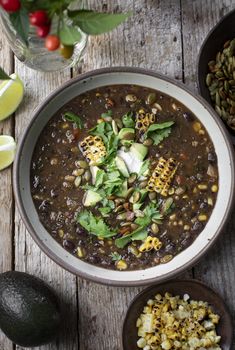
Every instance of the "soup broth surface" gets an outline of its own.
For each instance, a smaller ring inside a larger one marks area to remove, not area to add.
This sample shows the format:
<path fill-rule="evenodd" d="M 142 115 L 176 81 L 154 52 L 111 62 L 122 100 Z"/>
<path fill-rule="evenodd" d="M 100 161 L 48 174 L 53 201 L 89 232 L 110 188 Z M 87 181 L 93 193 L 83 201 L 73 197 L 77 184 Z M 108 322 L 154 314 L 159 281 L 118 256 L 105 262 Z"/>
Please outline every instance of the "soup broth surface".
<path fill-rule="evenodd" d="M 31 188 L 33 200 L 41 222 L 46 229 L 64 248 L 77 257 L 89 263 L 111 269 L 126 270 L 143 269 L 170 261 L 176 255 L 189 246 L 203 230 L 211 214 L 216 201 L 218 186 L 217 158 L 210 137 L 202 124 L 190 110 L 173 98 L 158 91 L 136 85 L 114 85 L 93 90 L 78 96 L 63 107 L 51 118 L 38 139 L 31 162 Z"/>

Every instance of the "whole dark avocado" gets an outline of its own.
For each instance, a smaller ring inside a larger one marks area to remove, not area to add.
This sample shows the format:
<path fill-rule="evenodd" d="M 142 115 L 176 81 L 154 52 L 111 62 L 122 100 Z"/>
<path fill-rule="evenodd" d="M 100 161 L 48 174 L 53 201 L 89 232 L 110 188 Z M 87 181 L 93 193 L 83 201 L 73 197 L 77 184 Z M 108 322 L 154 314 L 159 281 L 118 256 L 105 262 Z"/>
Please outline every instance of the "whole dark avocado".
<path fill-rule="evenodd" d="M 40 279 L 26 273 L 14 271 L 11 271 L 0 274 L 0 327 L 2 330 L 11 341 L 23 347 L 30 347 L 39 346 L 43 344 L 48 343 L 56 337 L 60 328 L 61 319 L 60 308 L 58 299 L 52 290 Z"/>

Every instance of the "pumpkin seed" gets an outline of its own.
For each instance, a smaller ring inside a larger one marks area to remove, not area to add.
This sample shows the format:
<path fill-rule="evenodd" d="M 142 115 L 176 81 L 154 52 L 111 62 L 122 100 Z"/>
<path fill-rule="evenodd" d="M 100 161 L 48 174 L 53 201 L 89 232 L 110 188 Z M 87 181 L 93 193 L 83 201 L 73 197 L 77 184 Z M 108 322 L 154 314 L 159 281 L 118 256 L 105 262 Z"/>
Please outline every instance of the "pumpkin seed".
<path fill-rule="evenodd" d="M 116 213 L 122 211 L 123 209 L 123 205 L 121 204 L 119 205 L 112 211 Z"/>
<path fill-rule="evenodd" d="M 151 226 L 151 231 L 155 234 L 157 234 L 159 232 L 159 228 L 157 224 L 155 223 L 154 222 Z"/>
<path fill-rule="evenodd" d="M 145 104 L 152 105 L 156 100 L 156 93 L 149 93 L 147 97 L 145 102 L 147 103 Z"/>
<path fill-rule="evenodd" d="M 86 182 L 90 181 L 91 177 L 91 174 L 89 170 L 86 170 L 83 176 L 83 177 Z"/>
<path fill-rule="evenodd" d="M 216 105 L 220 107 L 220 95 L 218 91 L 216 93 Z"/>
<path fill-rule="evenodd" d="M 83 168 L 79 168 L 81 169 L 77 169 L 76 174 L 78 176 L 80 176 L 84 174 L 85 173 L 85 169 Z"/>
<path fill-rule="evenodd" d="M 127 102 L 136 102 L 137 101 L 137 97 L 133 94 L 130 94 L 126 95 L 126 99 L 125 97 L 126 101 Z"/>
<path fill-rule="evenodd" d="M 212 76 L 209 72 L 206 77 L 206 83 L 208 87 L 211 85 L 212 81 Z"/>
<path fill-rule="evenodd" d="M 134 192 L 130 198 L 129 197 L 129 202 L 133 204 L 138 202 L 140 198 L 140 193 L 138 192 Z"/>
<path fill-rule="evenodd" d="M 126 198 L 129 198 L 132 194 L 134 191 L 134 187 L 130 187 L 127 191 Z"/>
<path fill-rule="evenodd" d="M 77 176 L 74 182 L 74 185 L 77 187 L 79 187 L 81 183 L 82 179 L 81 176 Z"/>
<path fill-rule="evenodd" d="M 160 111 L 162 111 L 162 109 L 161 105 L 155 102 L 153 105 L 153 107 Z"/>
<path fill-rule="evenodd" d="M 86 161 L 80 160 L 78 161 L 76 161 L 75 164 L 76 166 L 84 169 L 88 168 L 88 163 Z"/>
<path fill-rule="evenodd" d="M 126 218 L 126 214 L 128 213 L 124 212 L 122 213 L 121 213 L 118 215 L 117 215 L 116 219 L 119 220 L 125 220 Z"/>
<path fill-rule="evenodd" d="M 137 177 L 137 174 L 136 173 L 133 173 L 129 176 L 128 180 L 128 184 L 132 184 L 136 181 Z"/>
<path fill-rule="evenodd" d="M 149 192 L 148 196 L 151 201 L 155 200 L 157 196 L 156 192 Z"/>
<path fill-rule="evenodd" d="M 151 138 L 147 138 L 143 143 L 143 145 L 147 146 L 151 146 L 153 144 L 153 140 Z"/>
<path fill-rule="evenodd" d="M 148 182 L 146 179 L 145 181 L 141 181 L 139 184 L 139 188 L 142 188 L 140 189 L 146 188 L 146 187 L 148 183 Z"/>

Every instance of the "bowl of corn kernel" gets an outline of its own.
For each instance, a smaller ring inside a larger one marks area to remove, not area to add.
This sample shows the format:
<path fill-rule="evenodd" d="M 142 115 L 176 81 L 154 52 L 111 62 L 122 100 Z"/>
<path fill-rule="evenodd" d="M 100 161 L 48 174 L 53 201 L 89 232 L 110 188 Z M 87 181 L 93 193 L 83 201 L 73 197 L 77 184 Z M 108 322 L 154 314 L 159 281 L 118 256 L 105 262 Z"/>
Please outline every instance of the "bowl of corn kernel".
<path fill-rule="evenodd" d="M 172 280 L 159 285 L 152 286 L 139 293 L 131 304 L 128 310 L 124 321 L 122 338 L 124 350 L 137 350 L 141 349 L 146 350 L 232 350 L 233 330 L 231 317 L 223 300 L 211 289 L 199 281 L 193 280 Z"/>

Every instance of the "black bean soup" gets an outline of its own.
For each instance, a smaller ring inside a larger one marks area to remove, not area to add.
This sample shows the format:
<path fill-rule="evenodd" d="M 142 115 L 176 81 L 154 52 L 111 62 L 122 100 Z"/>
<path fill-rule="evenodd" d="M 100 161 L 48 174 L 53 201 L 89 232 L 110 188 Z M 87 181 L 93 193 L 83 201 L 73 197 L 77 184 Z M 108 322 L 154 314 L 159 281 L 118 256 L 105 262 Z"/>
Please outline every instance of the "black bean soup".
<path fill-rule="evenodd" d="M 204 127 L 188 109 L 176 100 L 155 90 L 133 85 L 114 85 L 93 90 L 76 97 L 51 118 L 41 134 L 34 151 L 31 168 L 31 189 L 34 202 L 41 222 L 48 231 L 64 248 L 77 257 L 89 263 L 107 268 L 122 270 L 133 270 L 142 269 L 170 261 L 173 257 L 190 245 L 205 227 L 215 204 L 218 190 L 218 178 L 217 159 L 213 145 Z"/>

